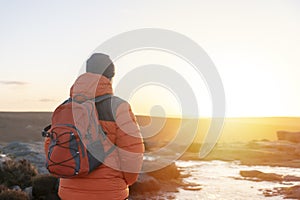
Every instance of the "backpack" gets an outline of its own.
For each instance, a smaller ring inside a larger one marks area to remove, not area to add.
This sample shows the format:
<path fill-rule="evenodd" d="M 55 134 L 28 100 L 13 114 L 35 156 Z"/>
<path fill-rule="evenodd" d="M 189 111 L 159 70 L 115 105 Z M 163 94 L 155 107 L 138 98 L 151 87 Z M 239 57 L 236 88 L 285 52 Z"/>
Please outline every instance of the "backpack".
<path fill-rule="evenodd" d="M 116 146 L 110 142 L 98 121 L 98 113 L 95 104 L 96 102 L 100 102 L 111 97 L 111 95 L 105 95 L 91 99 L 85 99 L 81 101 L 77 101 L 75 97 L 67 100 L 56 108 L 52 116 L 51 125 L 48 126 L 43 130 L 42 135 L 49 138 L 50 142 L 48 150 L 46 153 L 46 166 L 50 174 L 60 178 L 67 178 L 78 177 L 86 175 L 102 164 L 105 158 L 114 150 Z M 110 148 L 105 153 L 104 146 L 104 142 L 108 143 Z"/>

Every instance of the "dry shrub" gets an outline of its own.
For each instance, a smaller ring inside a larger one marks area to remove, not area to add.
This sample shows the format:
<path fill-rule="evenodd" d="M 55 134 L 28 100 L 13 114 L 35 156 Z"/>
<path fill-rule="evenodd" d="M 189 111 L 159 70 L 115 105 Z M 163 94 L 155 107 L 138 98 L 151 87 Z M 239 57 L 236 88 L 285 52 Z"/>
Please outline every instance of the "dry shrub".
<path fill-rule="evenodd" d="M 3 162 L 0 168 L 0 184 L 3 184 L 9 187 L 17 185 L 21 187 L 23 189 L 32 185 L 32 177 L 36 176 L 38 173 L 37 169 L 29 162 L 28 161 L 23 159 L 23 160 L 16 161 L 14 160 L 10 160 Z"/>
<path fill-rule="evenodd" d="M 46 199 L 56 200 L 59 199 L 58 194 L 58 185 L 59 181 L 58 178 L 54 177 L 50 175 L 37 175 L 39 176 L 35 176 L 32 181 L 32 194 L 35 200 Z"/>
<path fill-rule="evenodd" d="M 0 193 L 0 199 L 3 200 L 29 200 L 29 196 L 24 192 L 20 191 L 9 190 L 5 190 Z"/>

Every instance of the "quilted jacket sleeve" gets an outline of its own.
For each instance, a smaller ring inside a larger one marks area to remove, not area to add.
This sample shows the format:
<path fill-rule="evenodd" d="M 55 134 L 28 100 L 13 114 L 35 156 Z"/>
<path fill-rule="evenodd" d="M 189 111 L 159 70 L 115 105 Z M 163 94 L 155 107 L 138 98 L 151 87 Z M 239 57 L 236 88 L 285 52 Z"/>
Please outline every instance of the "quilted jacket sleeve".
<path fill-rule="evenodd" d="M 142 138 L 139 127 L 137 124 L 136 119 L 131 109 L 129 104 L 126 102 L 124 102 L 118 106 L 116 114 L 117 132 L 117 137 L 116 144 L 118 148 L 120 160 L 120 167 L 126 181 L 128 185 L 132 185 L 136 181 L 142 166 L 144 149 L 143 139 Z"/>

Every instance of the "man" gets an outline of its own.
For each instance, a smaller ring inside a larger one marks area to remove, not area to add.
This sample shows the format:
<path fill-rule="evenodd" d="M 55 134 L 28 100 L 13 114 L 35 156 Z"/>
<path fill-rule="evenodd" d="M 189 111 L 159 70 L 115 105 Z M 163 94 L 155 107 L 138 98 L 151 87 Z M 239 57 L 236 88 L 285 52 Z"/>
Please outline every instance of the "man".
<path fill-rule="evenodd" d="M 65 200 L 97 200 L 101 199 L 110 200 L 123 200 L 127 198 L 129 194 L 128 186 L 133 184 L 137 180 L 138 174 L 141 168 L 142 164 L 144 148 L 142 137 L 134 115 L 131 110 L 130 105 L 125 101 L 115 96 L 111 97 L 95 104 L 98 112 L 100 124 L 107 137 L 112 143 L 116 145 L 116 149 L 106 158 L 103 164 L 86 176 L 75 178 L 60 178 L 59 195 L 61 199 Z M 112 79 L 115 73 L 114 65 L 108 55 L 99 53 L 95 53 L 87 60 L 86 67 L 86 72 L 77 78 L 70 91 L 70 97 L 82 95 L 88 98 L 93 98 L 108 94 L 113 94 L 112 85 Z"/>

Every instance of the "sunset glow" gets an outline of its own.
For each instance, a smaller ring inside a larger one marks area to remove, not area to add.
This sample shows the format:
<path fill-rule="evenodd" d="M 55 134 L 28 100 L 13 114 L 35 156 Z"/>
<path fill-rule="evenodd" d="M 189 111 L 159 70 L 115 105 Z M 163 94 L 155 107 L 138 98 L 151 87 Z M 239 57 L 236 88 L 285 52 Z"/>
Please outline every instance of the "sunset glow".
<path fill-rule="evenodd" d="M 190 1 L 186 3 L 178 1 L 171 1 L 160 2 L 157 8 L 157 1 L 144 3 L 138 2 L 108 3 L 105 9 L 101 6 L 92 6 L 83 2 L 75 2 L 70 11 L 68 3 L 54 3 L 50 6 L 39 2 L 29 1 L 17 3 L 13 1 L 1 3 L 0 22 L 2 28 L 0 40 L 0 63 L 1 67 L 0 82 L 0 89 L 1 93 L 0 106 L 0 111 L 52 111 L 61 102 L 68 97 L 70 87 L 78 75 L 81 67 L 92 51 L 99 45 L 113 36 L 131 30 L 147 27 L 163 28 L 175 31 L 188 37 L 199 44 L 213 60 L 223 82 L 226 98 L 226 113 L 227 117 L 252 116 L 299 116 L 300 111 L 299 76 L 300 72 L 298 54 L 300 52 L 299 3 L 295 1 L 259 1 L 243 2 L 231 0 L 225 2 L 219 0 L 217 4 L 212 2 Z M 196 115 L 210 117 L 212 110 L 211 97 L 203 77 L 196 76 L 192 67 L 178 56 L 163 51 L 151 50 L 140 50 L 126 55 L 116 60 L 116 76 L 113 83 L 117 85 L 118 81 L 129 71 L 144 64 L 157 64 L 164 65 L 177 72 L 188 82 L 196 95 L 200 107 Z M 166 88 L 140 88 L 130 101 L 135 112 L 148 115 L 152 107 L 159 104 L 167 115 L 174 116 L 181 116 L 181 106 L 174 94 Z M 106 16 L 111 16 L 108 22 Z M 94 19 L 98 23 L 91 23 Z M 189 113 L 192 117 L 196 113 Z"/>

